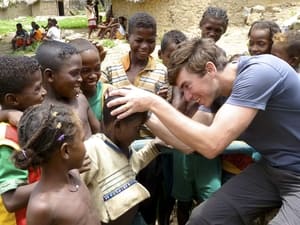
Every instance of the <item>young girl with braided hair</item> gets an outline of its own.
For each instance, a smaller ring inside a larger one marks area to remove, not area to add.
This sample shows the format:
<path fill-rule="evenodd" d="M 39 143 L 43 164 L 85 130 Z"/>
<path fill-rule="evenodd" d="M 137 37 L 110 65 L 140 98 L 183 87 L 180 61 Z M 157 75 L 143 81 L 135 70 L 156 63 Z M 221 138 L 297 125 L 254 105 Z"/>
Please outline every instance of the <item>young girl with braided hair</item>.
<path fill-rule="evenodd" d="M 217 42 L 226 31 L 227 29 L 229 20 L 227 14 L 226 10 L 223 9 L 218 7 L 214 7 L 210 6 L 203 13 L 199 23 L 199 27 L 201 31 L 201 37 L 204 38 L 210 38 Z"/>
<path fill-rule="evenodd" d="M 31 194 L 27 209 L 27 225 L 50 224 L 66 224 L 91 225 L 100 224 L 95 212 L 92 207 L 91 201 L 87 187 L 81 180 L 77 169 L 81 167 L 85 154 L 85 150 L 83 142 L 84 136 L 80 121 L 71 108 L 61 104 L 45 104 L 45 103 L 30 107 L 24 112 L 19 123 L 18 133 L 20 146 L 22 150 L 15 153 L 13 157 L 16 166 L 22 169 L 30 167 L 41 167 L 42 172 L 40 180 Z"/>

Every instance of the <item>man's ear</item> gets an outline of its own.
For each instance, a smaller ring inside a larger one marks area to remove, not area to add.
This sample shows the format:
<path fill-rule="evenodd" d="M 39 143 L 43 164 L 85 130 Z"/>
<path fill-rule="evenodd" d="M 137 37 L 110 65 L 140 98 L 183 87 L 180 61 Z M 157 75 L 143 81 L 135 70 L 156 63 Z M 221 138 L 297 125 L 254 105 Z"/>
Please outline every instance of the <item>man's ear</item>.
<path fill-rule="evenodd" d="M 158 55 L 159 59 L 163 59 L 161 57 L 162 53 L 161 50 L 158 50 Z"/>
<path fill-rule="evenodd" d="M 215 66 L 213 62 L 210 61 L 209 60 L 206 64 L 205 68 L 207 72 L 207 73 L 211 74 L 215 74 L 213 73 L 217 72 L 216 66 Z"/>
<path fill-rule="evenodd" d="M 60 149 L 60 153 L 62 158 L 66 160 L 68 160 L 70 157 L 70 150 L 69 146 L 70 147 L 68 143 L 66 142 L 65 142 L 61 145 Z"/>
<path fill-rule="evenodd" d="M 18 99 L 16 95 L 12 93 L 6 93 L 4 97 L 4 101 L 5 105 L 13 106 L 17 106 L 19 103 Z"/>

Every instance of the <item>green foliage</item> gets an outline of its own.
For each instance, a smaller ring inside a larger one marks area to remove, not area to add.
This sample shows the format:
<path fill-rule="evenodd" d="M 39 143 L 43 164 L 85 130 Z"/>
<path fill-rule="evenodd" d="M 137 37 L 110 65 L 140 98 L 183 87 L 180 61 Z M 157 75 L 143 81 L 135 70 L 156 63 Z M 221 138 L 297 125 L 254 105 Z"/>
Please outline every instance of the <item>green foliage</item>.
<path fill-rule="evenodd" d="M 109 39 L 103 39 L 101 44 L 103 45 L 101 46 L 108 48 L 112 48 L 116 46 L 116 44 L 113 40 Z"/>
<path fill-rule="evenodd" d="M 1 20 L 0 33 L 0 35 L 2 35 L 16 31 L 16 24 L 18 23 L 22 23 L 24 30 L 25 28 L 28 32 L 31 28 L 31 22 L 34 21 L 41 26 L 46 26 L 48 17 L 19 17 L 19 18 L 7 20 Z M 56 17 L 58 24 L 61 29 L 69 29 L 86 28 L 87 26 L 87 21 L 86 16 L 71 16 L 67 17 Z"/>
<path fill-rule="evenodd" d="M 65 29 L 74 29 L 83 28 L 87 28 L 87 20 L 86 16 L 73 16 L 71 17 L 66 17 L 60 20 L 58 20 L 58 25 L 59 23 L 60 28 Z"/>

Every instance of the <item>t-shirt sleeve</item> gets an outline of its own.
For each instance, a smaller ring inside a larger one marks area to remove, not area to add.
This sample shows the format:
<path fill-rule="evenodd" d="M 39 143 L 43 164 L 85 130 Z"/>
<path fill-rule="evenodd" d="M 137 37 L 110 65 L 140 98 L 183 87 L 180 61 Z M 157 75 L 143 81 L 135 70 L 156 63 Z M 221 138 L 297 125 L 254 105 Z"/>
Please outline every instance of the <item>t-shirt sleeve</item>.
<path fill-rule="evenodd" d="M 12 161 L 11 157 L 14 150 L 11 148 L 7 146 L 0 146 L 0 194 L 2 194 L 8 191 L 16 189 L 19 186 L 27 183 L 28 176 L 28 172 L 29 171 L 16 168 Z"/>
<path fill-rule="evenodd" d="M 271 66 L 267 64 L 257 64 L 252 64 L 238 72 L 238 75 L 233 85 L 232 92 L 226 103 L 235 105 L 242 106 L 259 109 L 260 110 L 265 110 L 267 103 L 272 96 L 275 90 L 281 82 L 283 78 L 278 71 Z"/>

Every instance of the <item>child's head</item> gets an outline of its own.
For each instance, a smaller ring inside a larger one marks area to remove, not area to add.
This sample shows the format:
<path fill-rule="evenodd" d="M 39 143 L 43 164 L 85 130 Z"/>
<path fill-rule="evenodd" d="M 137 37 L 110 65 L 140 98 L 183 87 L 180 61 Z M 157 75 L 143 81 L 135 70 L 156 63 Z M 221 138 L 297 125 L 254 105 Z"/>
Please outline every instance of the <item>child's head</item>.
<path fill-rule="evenodd" d="M 142 125 L 146 122 L 147 118 L 147 112 L 142 112 L 134 113 L 127 117 L 121 120 L 117 119 L 117 117 L 111 115 L 111 111 L 113 111 L 116 107 L 107 108 L 108 101 L 109 102 L 113 100 L 121 96 L 110 96 L 106 98 L 105 98 L 103 106 L 103 119 L 102 121 L 103 125 L 104 133 L 118 145 L 129 146 L 139 135 L 139 131 Z"/>
<path fill-rule="evenodd" d="M 41 66 L 44 80 L 45 86 L 50 96 L 54 96 L 58 99 L 60 98 L 69 100 L 75 98 L 80 92 L 80 87 L 82 80 L 80 73 L 82 66 L 81 57 L 78 53 L 75 47 L 69 44 L 57 41 L 44 41 L 38 48 L 36 52 L 36 58 Z"/>
<path fill-rule="evenodd" d="M 226 32 L 228 24 L 229 19 L 228 18 L 226 10 L 216 7 L 208 7 L 204 13 L 203 14 L 199 24 L 199 27 L 201 31 L 201 37 L 204 38 L 211 38 L 216 42 L 219 40 L 222 35 Z"/>
<path fill-rule="evenodd" d="M 271 51 L 271 55 L 272 54 L 284 60 L 290 64 L 297 71 L 300 63 L 300 32 L 298 31 L 289 30 L 284 33 L 276 33 L 273 37 L 273 43 Z"/>
<path fill-rule="evenodd" d="M 125 30 L 126 28 L 126 24 L 127 20 L 126 17 L 122 16 L 120 16 L 118 17 L 118 21 L 124 28 Z"/>
<path fill-rule="evenodd" d="M 23 111 L 28 107 L 32 105 L 37 104 L 42 102 L 46 93 L 46 92 L 42 85 L 42 78 L 41 73 L 38 62 L 33 58 L 26 56 L 0 56 L 0 103 L 3 109 L 15 109 Z"/>
<path fill-rule="evenodd" d="M 128 28 L 128 39 L 132 55 L 139 60 L 147 60 L 151 53 L 154 51 L 156 42 L 156 34 L 157 30 L 156 23 L 155 19 L 150 15 L 146 13 L 136 13 L 129 19 Z"/>
<path fill-rule="evenodd" d="M 23 28 L 21 23 L 17 23 L 16 26 L 17 31 L 18 30 L 22 30 Z"/>
<path fill-rule="evenodd" d="M 280 27 L 275 22 L 266 20 L 262 20 L 258 21 L 255 21 L 251 26 L 248 33 L 249 42 L 248 45 L 248 50 L 250 54 L 251 55 L 270 54 L 273 42 L 272 39 L 275 33 L 281 32 L 280 31 Z"/>
<path fill-rule="evenodd" d="M 45 104 L 45 103 L 30 107 L 25 111 L 20 120 L 18 130 L 19 143 L 22 150 L 15 153 L 14 158 L 16 166 L 23 169 L 33 166 L 42 166 L 51 161 L 58 164 L 61 163 L 65 165 L 69 170 L 75 168 L 80 168 L 82 164 L 85 153 L 85 149 L 83 143 L 83 134 L 79 119 L 73 111 L 73 110 L 65 105 L 55 104 Z"/>
<path fill-rule="evenodd" d="M 99 79 L 101 75 L 101 61 L 99 55 L 98 48 L 97 50 L 96 46 L 86 39 L 79 38 L 71 41 L 70 44 L 75 47 L 77 51 L 80 55 L 82 60 L 82 64 L 81 75 L 82 79 L 81 88 L 83 92 L 86 96 L 93 96 L 96 92 L 96 86 Z"/>
<path fill-rule="evenodd" d="M 36 25 L 37 25 L 35 21 L 33 21 L 31 22 L 31 26 L 34 30 Z"/>
<path fill-rule="evenodd" d="M 167 66 L 170 58 L 171 53 L 176 49 L 178 44 L 186 40 L 187 38 L 184 33 L 178 30 L 173 30 L 166 32 L 163 36 L 161 43 L 161 49 L 158 51 L 159 57 L 162 61 L 165 66 Z"/>

